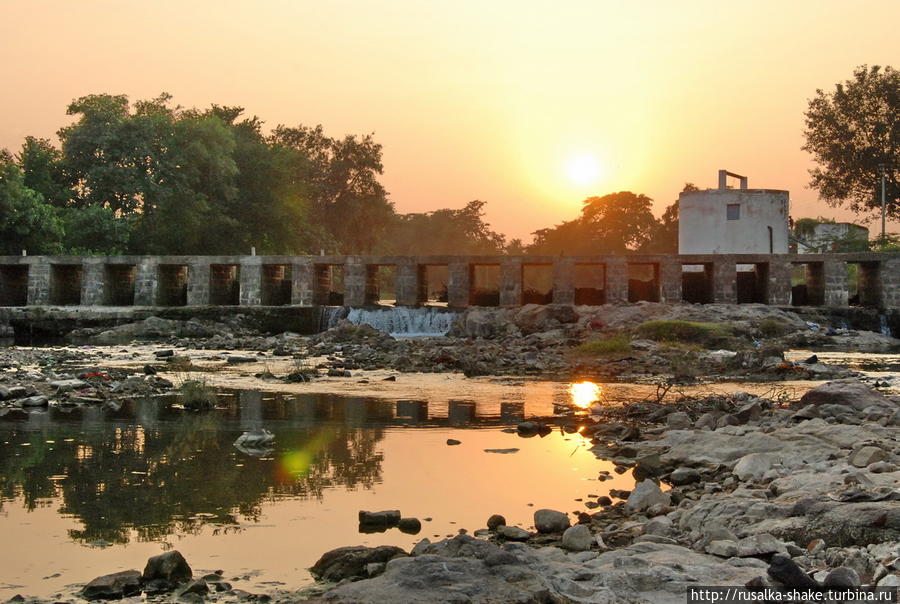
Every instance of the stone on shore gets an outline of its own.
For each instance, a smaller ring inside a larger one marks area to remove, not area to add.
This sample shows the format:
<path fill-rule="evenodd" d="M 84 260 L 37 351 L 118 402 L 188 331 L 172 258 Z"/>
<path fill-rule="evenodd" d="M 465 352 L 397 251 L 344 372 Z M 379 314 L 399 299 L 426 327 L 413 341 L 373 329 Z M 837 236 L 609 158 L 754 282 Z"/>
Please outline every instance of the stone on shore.
<path fill-rule="evenodd" d="M 593 543 L 593 535 L 588 527 L 582 523 L 568 528 L 563 532 L 562 539 L 562 547 L 567 550 L 577 552 L 590 550 Z"/>
<path fill-rule="evenodd" d="M 137 595 L 141 593 L 141 573 L 136 570 L 128 570 L 95 578 L 83 587 L 81 596 L 88 600 L 94 600 L 105 599 L 110 600 Z"/>
<path fill-rule="evenodd" d="M 671 495 L 662 491 L 657 483 L 648 479 L 642 481 L 637 484 L 628 497 L 625 506 L 628 511 L 634 512 L 646 510 L 657 504 L 667 506 L 671 504 Z"/>
<path fill-rule="evenodd" d="M 741 481 L 756 481 L 760 480 L 777 464 L 781 463 L 781 456 L 775 453 L 751 453 L 742 457 L 733 468 L 733 472 Z"/>
<path fill-rule="evenodd" d="M 531 533 L 519 527 L 502 525 L 497 527 L 496 531 L 499 536 L 512 541 L 526 541 L 531 537 Z"/>
<path fill-rule="evenodd" d="M 504 516 L 498 514 L 494 514 L 489 517 L 486 525 L 489 529 L 494 530 L 498 527 L 502 525 L 506 525 L 506 521 Z"/>
<path fill-rule="evenodd" d="M 363 578 L 367 577 L 367 565 L 380 562 L 385 563 L 396 557 L 403 557 L 407 556 L 406 552 L 401 548 L 393 546 L 380 546 L 371 548 L 362 546 L 349 546 L 335 549 L 325 553 L 320 558 L 309 570 L 316 577 L 325 581 L 336 582 L 346 579 Z"/>
<path fill-rule="evenodd" d="M 857 411 L 861 411 L 871 406 L 888 409 L 896 409 L 897 405 L 878 391 L 863 383 L 852 379 L 832 381 L 817 387 L 805 393 L 800 400 L 801 405 L 811 405 L 820 406 L 829 404 L 840 405 L 851 407 Z"/>
<path fill-rule="evenodd" d="M 539 509 L 534 514 L 534 526 L 539 533 L 561 533 L 570 527 L 570 521 L 567 515 L 558 511 L 546 509 Z"/>

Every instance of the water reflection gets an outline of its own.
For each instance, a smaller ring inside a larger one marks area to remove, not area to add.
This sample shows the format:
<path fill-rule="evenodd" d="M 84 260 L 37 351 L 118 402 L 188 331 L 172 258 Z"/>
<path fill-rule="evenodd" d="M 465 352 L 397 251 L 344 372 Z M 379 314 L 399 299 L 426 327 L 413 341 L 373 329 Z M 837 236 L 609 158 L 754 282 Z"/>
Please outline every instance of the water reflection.
<path fill-rule="evenodd" d="M 348 489 L 369 488 L 381 480 L 382 455 L 375 448 L 383 436 L 382 428 L 363 426 L 371 405 L 377 418 L 380 405 L 369 400 L 349 401 L 346 407 L 314 401 L 262 401 L 257 393 L 240 393 L 220 411 L 200 414 L 182 412 L 159 400 L 134 400 L 115 412 L 99 413 L 94 407 L 67 411 L 52 409 L 20 425 L 6 424 L 0 427 L 0 511 L 11 500 L 19 497 L 30 511 L 51 497 L 60 499 L 59 513 L 77 518 L 83 527 L 69 532 L 70 538 L 83 543 L 102 542 L 123 544 L 134 538 L 140 541 L 160 540 L 174 533 L 195 533 L 208 521 L 226 525 L 259 520 L 261 503 L 274 497 L 320 498 L 325 489 L 339 487 Z M 275 433 L 279 453 L 261 459 L 241 454 L 231 444 L 243 430 L 264 424 Z M 330 420 L 317 421 L 324 411 Z"/>

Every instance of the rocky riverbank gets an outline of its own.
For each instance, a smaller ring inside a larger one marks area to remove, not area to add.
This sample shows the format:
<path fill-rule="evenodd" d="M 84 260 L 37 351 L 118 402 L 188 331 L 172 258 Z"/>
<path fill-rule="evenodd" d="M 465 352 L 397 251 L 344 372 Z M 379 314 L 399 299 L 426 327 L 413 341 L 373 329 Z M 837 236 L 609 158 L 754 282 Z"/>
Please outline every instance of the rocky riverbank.
<path fill-rule="evenodd" d="M 600 511 L 568 514 L 551 510 L 537 510 L 532 527 L 507 527 L 495 516 L 486 522 L 491 527 L 434 543 L 425 538 L 408 553 L 396 548 L 347 547 L 324 554 L 312 571 L 325 581 L 321 593 L 280 594 L 275 598 L 285 602 L 305 598 L 325 602 L 684 602 L 686 589 L 695 585 L 768 586 L 899 586 L 900 574 L 900 401 L 854 380 L 823 384 L 789 406 L 745 395 L 717 401 L 697 401 L 689 405 L 616 411 L 617 417 L 580 427 L 580 433 L 594 442 L 596 455 L 635 475 L 635 490 L 602 496 L 591 502 Z"/>

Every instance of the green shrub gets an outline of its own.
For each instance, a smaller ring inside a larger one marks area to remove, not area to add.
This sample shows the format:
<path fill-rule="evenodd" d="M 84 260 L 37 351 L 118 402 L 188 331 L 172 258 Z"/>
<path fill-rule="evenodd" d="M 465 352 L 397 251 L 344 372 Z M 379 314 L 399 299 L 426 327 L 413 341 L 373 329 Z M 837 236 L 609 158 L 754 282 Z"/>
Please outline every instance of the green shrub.
<path fill-rule="evenodd" d="M 657 320 L 643 323 L 637 329 L 638 335 L 643 338 L 664 342 L 681 342 L 709 344 L 729 338 L 733 335 L 733 329 L 727 325 L 716 323 L 673 320 Z"/>
<path fill-rule="evenodd" d="M 196 410 L 210 409 L 214 407 L 217 401 L 217 397 L 214 388 L 207 384 L 205 380 L 192 380 L 184 380 L 178 388 L 184 408 Z"/>
<path fill-rule="evenodd" d="M 769 318 L 761 321 L 758 326 L 759 333 L 764 337 L 770 338 L 783 336 L 793 331 L 791 325 L 784 321 L 777 319 Z"/>
<path fill-rule="evenodd" d="M 587 354 L 593 354 L 597 355 L 622 353 L 631 351 L 630 344 L 630 340 L 624 336 L 613 336 L 605 339 L 587 341 L 583 343 L 578 347 L 578 351 Z"/>

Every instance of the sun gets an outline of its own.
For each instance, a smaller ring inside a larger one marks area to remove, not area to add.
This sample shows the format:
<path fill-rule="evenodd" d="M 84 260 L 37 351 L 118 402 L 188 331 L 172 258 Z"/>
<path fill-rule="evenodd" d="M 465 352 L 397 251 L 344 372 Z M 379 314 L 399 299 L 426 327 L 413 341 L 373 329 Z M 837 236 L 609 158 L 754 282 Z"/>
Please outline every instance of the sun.
<path fill-rule="evenodd" d="M 588 154 L 582 154 L 571 157 L 566 164 L 566 173 L 569 179 L 573 184 L 584 187 L 595 183 L 601 178 L 601 168 L 600 163 L 595 156 Z"/>

